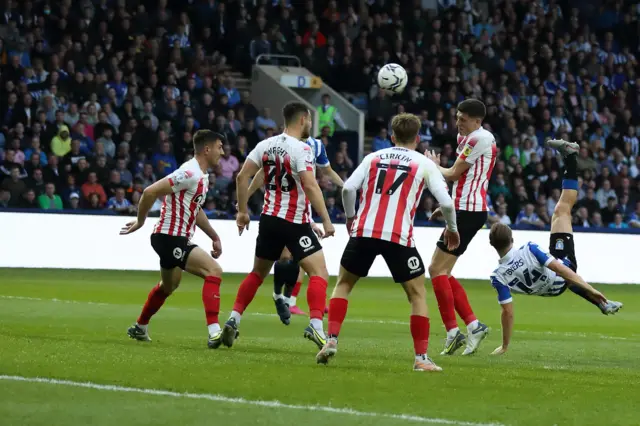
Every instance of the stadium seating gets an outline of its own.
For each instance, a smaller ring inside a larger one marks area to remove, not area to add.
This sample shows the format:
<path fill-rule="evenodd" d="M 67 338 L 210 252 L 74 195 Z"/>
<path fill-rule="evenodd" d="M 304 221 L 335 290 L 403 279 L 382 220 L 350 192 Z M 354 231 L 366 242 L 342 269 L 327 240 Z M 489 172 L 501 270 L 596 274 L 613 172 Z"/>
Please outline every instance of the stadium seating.
<path fill-rule="evenodd" d="M 235 174 L 248 152 L 268 130 L 270 120 L 251 104 L 249 75 L 253 61 L 260 52 L 297 55 L 305 66 L 367 111 L 368 152 L 389 136 L 383 134 L 394 112 L 405 110 L 422 116 L 421 148 L 442 150 L 444 162 L 455 161 L 455 105 L 470 95 L 483 99 L 489 109 L 485 124 L 496 136 L 501 156 L 489 186 L 491 221 L 504 221 L 527 229 L 547 226 L 558 196 L 560 161 L 542 147 L 545 138 L 563 138 L 580 142 L 581 199 L 574 220 L 578 227 L 619 229 L 640 228 L 640 82 L 638 70 L 638 17 L 635 8 L 610 9 L 579 2 L 464 2 L 462 9 L 443 2 L 437 10 L 422 10 L 420 1 L 304 2 L 276 1 L 218 1 L 50 2 L 35 0 L 28 2 L 8 2 L 0 23 L 1 98 L 0 109 L 0 208 L 132 215 L 144 187 L 170 172 L 193 153 L 189 141 L 195 129 L 208 128 L 224 133 L 229 142 L 228 153 L 240 161 L 226 160 L 213 172 L 205 210 L 210 218 L 230 218 L 234 215 Z M 391 98 L 378 93 L 373 77 L 384 62 L 399 62 L 409 71 L 410 83 L 403 94 Z M 360 159 L 348 157 L 338 133 L 322 137 L 335 169 L 348 175 Z M 320 181 L 327 199 L 334 199 L 333 219 L 342 220 L 339 190 L 329 182 Z M 426 225 L 436 204 L 427 193 L 417 216 Z M 252 212 L 258 213 L 262 202 L 259 193 L 251 201 Z"/>

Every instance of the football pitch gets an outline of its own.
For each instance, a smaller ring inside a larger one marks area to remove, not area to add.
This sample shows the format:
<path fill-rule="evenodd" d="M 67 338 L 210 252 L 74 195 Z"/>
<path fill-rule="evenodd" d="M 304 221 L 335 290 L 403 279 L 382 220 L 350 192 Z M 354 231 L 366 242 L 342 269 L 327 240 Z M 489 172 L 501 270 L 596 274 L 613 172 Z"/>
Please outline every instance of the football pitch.
<path fill-rule="evenodd" d="M 500 344 L 500 311 L 493 288 L 486 282 L 463 282 L 479 318 L 493 329 L 478 353 L 471 357 L 439 355 L 445 335 L 431 289 L 427 290 L 432 323 L 429 355 L 445 370 L 441 373 L 413 373 L 413 355 L 408 323 L 409 307 L 402 289 L 387 279 L 367 279 L 358 284 L 350 301 L 348 316 L 340 337 L 339 353 L 329 366 L 315 365 L 316 346 L 302 337 L 308 318 L 296 316 L 287 328 L 274 315 L 271 279 L 267 279 L 241 323 L 241 335 L 232 349 L 207 350 L 200 280 L 186 275 L 181 287 L 154 318 L 149 329 L 153 343 L 130 341 L 125 330 L 136 318 L 159 274 L 146 272 L 0 269 L 0 424 L 5 425 L 296 425 L 391 425 L 427 423 L 449 425 L 638 425 L 640 389 L 640 319 L 639 286 L 598 286 L 609 298 L 626 303 L 622 312 L 610 318 L 569 292 L 557 298 L 514 297 L 516 326 L 512 346 L 504 357 L 493 357 L 488 354 Z M 225 274 L 222 286 L 222 322 L 226 319 L 242 276 Z M 305 286 L 299 300 L 306 311 Z M 330 292 L 336 280 L 330 279 Z"/>

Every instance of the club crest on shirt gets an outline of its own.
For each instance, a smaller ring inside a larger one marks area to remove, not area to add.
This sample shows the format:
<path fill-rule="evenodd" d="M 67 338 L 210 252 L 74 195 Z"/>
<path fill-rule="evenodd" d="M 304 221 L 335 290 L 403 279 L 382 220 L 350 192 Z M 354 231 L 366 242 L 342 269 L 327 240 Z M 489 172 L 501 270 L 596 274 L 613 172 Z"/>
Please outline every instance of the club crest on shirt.
<path fill-rule="evenodd" d="M 555 249 L 558 250 L 564 250 L 564 241 L 561 239 L 557 239 L 555 245 Z"/>
<path fill-rule="evenodd" d="M 174 178 L 174 183 L 178 184 L 187 179 L 193 176 L 192 172 L 188 170 L 183 170 L 185 171 L 181 171 L 177 172 Z"/>

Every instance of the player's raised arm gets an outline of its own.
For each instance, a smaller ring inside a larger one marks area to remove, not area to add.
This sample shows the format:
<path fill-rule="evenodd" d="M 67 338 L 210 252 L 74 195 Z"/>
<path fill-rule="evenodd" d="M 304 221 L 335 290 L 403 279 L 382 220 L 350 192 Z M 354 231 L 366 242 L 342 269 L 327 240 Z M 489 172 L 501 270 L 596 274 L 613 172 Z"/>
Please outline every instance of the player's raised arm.
<path fill-rule="evenodd" d="M 128 223 L 120 232 L 121 235 L 132 233 L 141 228 L 144 224 L 151 208 L 158 198 L 177 192 L 189 186 L 194 178 L 193 172 L 186 170 L 178 169 L 169 175 L 155 182 L 144 190 L 139 201 L 137 219 Z"/>
<path fill-rule="evenodd" d="M 258 150 L 259 144 L 248 156 L 241 170 L 238 174 L 236 180 L 236 187 L 238 202 L 238 213 L 236 221 L 240 236 L 246 227 L 248 229 L 250 218 L 248 212 L 249 184 L 249 178 L 256 175 L 260 169 L 261 163 L 260 154 Z"/>

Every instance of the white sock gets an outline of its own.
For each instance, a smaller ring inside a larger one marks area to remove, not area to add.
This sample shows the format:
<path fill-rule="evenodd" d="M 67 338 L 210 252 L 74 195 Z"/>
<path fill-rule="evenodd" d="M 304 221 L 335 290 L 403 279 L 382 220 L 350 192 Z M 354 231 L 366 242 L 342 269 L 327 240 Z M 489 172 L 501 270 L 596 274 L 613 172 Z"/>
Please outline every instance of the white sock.
<path fill-rule="evenodd" d="M 146 325 L 136 323 L 137 326 L 144 331 L 147 332 L 148 326 L 148 324 L 144 324 Z"/>
<path fill-rule="evenodd" d="M 239 324 L 242 316 L 242 314 L 238 313 L 238 312 L 234 310 L 231 312 L 230 319 L 234 319 L 236 322 L 236 324 Z"/>
<path fill-rule="evenodd" d="M 284 298 L 282 294 L 279 294 L 273 293 L 273 299 L 275 300 L 282 299 Z M 285 301 L 286 303 L 286 298 Z"/>
<path fill-rule="evenodd" d="M 296 302 L 297 298 L 296 296 L 293 296 L 289 297 L 289 303 L 288 303 L 290 307 L 295 306 L 296 306 Z"/>
<path fill-rule="evenodd" d="M 479 323 L 480 322 L 476 319 L 467 325 L 467 330 L 470 331 L 474 330 L 478 325 Z"/>
<path fill-rule="evenodd" d="M 213 335 L 221 330 L 219 323 L 214 323 L 209 325 L 208 324 L 208 329 L 209 335 Z"/>
<path fill-rule="evenodd" d="M 310 322 L 311 326 L 324 338 L 326 338 L 323 327 L 323 321 L 320 319 L 311 319 Z"/>
<path fill-rule="evenodd" d="M 447 337 L 450 338 L 448 337 L 452 338 L 456 336 L 459 331 L 459 328 L 457 327 L 453 329 L 447 331 Z"/>
<path fill-rule="evenodd" d="M 415 355 L 415 361 L 417 362 L 421 362 L 426 361 L 426 354 L 421 354 L 419 355 Z"/>

